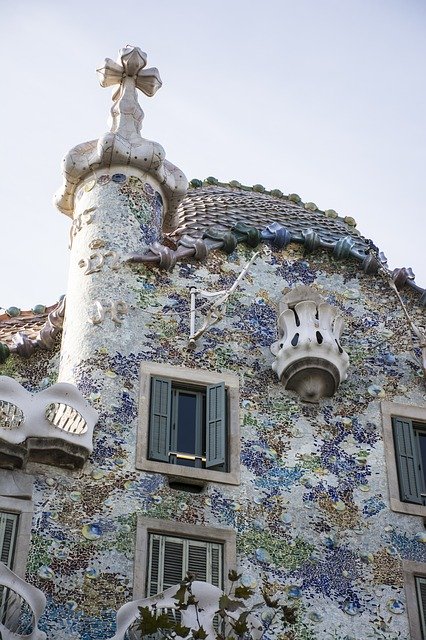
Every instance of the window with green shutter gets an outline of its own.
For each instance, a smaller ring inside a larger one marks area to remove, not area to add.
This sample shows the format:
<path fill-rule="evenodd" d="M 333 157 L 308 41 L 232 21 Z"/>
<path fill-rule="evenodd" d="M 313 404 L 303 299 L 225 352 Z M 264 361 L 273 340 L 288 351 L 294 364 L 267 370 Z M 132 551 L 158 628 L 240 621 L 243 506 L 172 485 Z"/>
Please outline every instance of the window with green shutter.
<path fill-rule="evenodd" d="M 161 592 L 169 587 L 179 584 L 185 577 L 188 572 L 195 574 L 197 580 L 205 581 L 221 588 L 223 587 L 223 545 L 215 542 L 150 533 L 149 538 L 147 589 L 147 595 L 154 595 Z"/>
<path fill-rule="evenodd" d="M 409 418 L 405 417 L 392 417 L 392 424 L 399 485 L 400 497 L 401 501 L 422 505 L 426 505 L 426 423 L 421 423 L 413 421 Z"/>
<path fill-rule="evenodd" d="M 227 471 L 228 466 L 227 437 L 227 396 L 224 382 L 202 386 L 176 381 L 154 375 L 151 379 L 149 425 L 149 459 L 187 467 L 211 469 L 219 471 Z"/>
<path fill-rule="evenodd" d="M 13 569 L 13 564 L 18 527 L 19 519 L 19 514 L 12 513 L 0 512 L 0 560 L 9 568 Z"/>
<path fill-rule="evenodd" d="M 419 610 L 419 614 L 422 632 L 422 637 L 425 638 L 426 636 L 426 577 L 415 576 L 415 581 L 417 597 L 417 601 Z"/>
<path fill-rule="evenodd" d="M 13 564 L 15 552 L 19 520 L 19 514 L 3 512 L 0 512 L 0 559 L 8 568 L 13 569 Z M 7 610 L 8 604 L 9 590 L 3 587 L 0 587 L 0 620 L 3 620 Z"/>

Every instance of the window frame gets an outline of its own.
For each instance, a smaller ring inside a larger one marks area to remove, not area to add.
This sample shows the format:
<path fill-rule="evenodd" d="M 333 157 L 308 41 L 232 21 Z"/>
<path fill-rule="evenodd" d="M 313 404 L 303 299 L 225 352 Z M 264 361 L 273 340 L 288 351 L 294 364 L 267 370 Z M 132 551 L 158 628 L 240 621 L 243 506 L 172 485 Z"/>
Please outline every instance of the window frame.
<path fill-rule="evenodd" d="M 161 473 L 183 481 L 205 481 L 236 485 L 240 485 L 240 429 L 239 406 L 239 380 L 237 375 L 229 373 L 220 373 L 167 365 L 160 363 L 145 362 L 141 363 L 140 386 L 139 418 L 135 468 L 150 472 Z M 224 383 L 226 392 L 227 412 L 226 447 L 228 466 L 224 471 L 173 464 L 169 462 L 149 459 L 150 415 L 151 378 L 160 377 L 169 380 L 179 386 L 206 387 Z"/>
<path fill-rule="evenodd" d="M 146 598 L 147 588 L 147 581 L 149 570 L 148 564 L 149 560 L 149 534 L 156 534 L 198 541 L 214 542 L 223 545 L 222 557 L 223 567 L 223 589 L 226 593 L 231 586 L 228 579 L 229 570 L 236 568 L 236 532 L 232 529 L 223 529 L 201 525 L 191 525 L 184 523 L 146 517 L 139 515 L 137 521 L 135 560 L 133 588 L 133 599 Z"/>
<path fill-rule="evenodd" d="M 394 418 L 408 419 L 416 425 L 420 424 L 424 424 L 426 432 L 426 408 L 412 405 L 383 401 L 381 405 L 383 432 L 383 441 L 385 456 L 388 480 L 389 497 L 391 510 L 409 515 L 426 516 L 426 505 L 401 500 L 399 477 L 394 435 L 393 422 Z"/>
<path fill-rule="evenodd" d="M 214 542 L 209 540 L 177 536 L 176 533 L 169 535 L 164 533 L 148 532 L 147 565 L 147 595 L 155 595 L 162 592 L 170 586 L 178 584 L 184 579 L 189 570 L 189 566 L 191 551 L 196 548 L 205 550 L 205 571 L 207 577 L 210 573 L 211 580 L 204 580 L 218 587 L 223 589 L 223 555 L 224 547 L 223 543 Z M 167 564 L 166 559 L 168 543 L 176 544 L 181 546 L 182 554 L 182 562 L 178 563 L 175 568 L 179 567 L 180 571 L 180 577 L 167 586 L 166 583 Z M 155 553 L 153 548 L 156 541 L 158 543 L 157 547 L 158 557 L 157 572 L 153 571 L 153 557 Z M 217 554 L 217 564 L 216 568 L 217 578 L 217 583 L 213 583 L 214 561 L 214 552 L 216 548 Z M 150 594 L 152 583 L 156 583 L 156 591 Z M 199 574 L 196 579 L 200 580 Z M 157 578 L 154 577 L 156 572 Z"/>
<path fill-rule="evenodd" d="M 195 396 L 196 400 L 195 450 L 196 463 L 193 468 L 203 468 L 199 463 L 202 456 L 202 452 L 203 430 L 205 430 L 205 412 L 203 413 L 203 396 L 206 397 L 206 388 L 202 387 L 203 390 L 192 389 L 190 385 L 183 386 L 172 383 L 171 389 L 172 395 L 172 408 L 171 415 L 172 423 L 177 421 L 178 425 L 177 431 L 172 436 L 171 448 L 176 453 L 172 458 L 178 458 L 178 447 L 177 440 L 179 436 L 179 424 L 178 420 L 180 396 L 183 394 L 190 394 Z"/>
<path fill-rule="evenodd" d="M 424 636 L 422 632 L 422 627 L 420 605 L 418 601 L 417 591 L 416 578 L 421 578 L 426 579 L 426 564 L 418 562 L 403 560 L 402 563 L 403 575 L 406 600 L 406 609 L 408 617 L 411 640 L 423 640 Z"/>
<path fill-rule="evenodd" d="M 0 512 L 19 515 L 13 560 L 10 569 L 21 578 L 25 579 L 26 569 L 31 537 L 32 520 L 34 507 L 33 500 L 33 479 L 31 476 L 14 471 L 0 470 Z"/>

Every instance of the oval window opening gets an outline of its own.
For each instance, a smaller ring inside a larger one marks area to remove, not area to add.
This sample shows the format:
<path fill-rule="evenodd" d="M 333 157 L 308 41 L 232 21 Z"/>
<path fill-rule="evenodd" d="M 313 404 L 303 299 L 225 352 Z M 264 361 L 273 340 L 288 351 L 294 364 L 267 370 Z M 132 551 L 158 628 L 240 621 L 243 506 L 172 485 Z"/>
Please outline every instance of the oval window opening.
<path fill-rule="evenodd" d="M 18 406 L 14 404 L 4 400 L 0 400 L 0 427 L 4 429 L 15 429 L 20 427 L 24 419 L 24 415 L 22 410 Z"/>
<path fill-rule="evenodd" d="M 318 331 L 317 330 L 316 335 L 317 343 L 320 344 L 322 344 L 323 340 L 323 338 L 322 334 Z"/>
<path fill-rule="evenodd" d="M 296 333 L 291 341 L 292 346 L 297 346 L 299 338 L 299 333 Z"/>
<path fill-rule="evenodd" d="M 79 435 L 83 434 L 88 430 L 87 422 L 79 412 L 71 406 L 64 403 L 54 402 L 47 406 L 45 414 L 46 420 L 56 427 L 68 433 Z"/>

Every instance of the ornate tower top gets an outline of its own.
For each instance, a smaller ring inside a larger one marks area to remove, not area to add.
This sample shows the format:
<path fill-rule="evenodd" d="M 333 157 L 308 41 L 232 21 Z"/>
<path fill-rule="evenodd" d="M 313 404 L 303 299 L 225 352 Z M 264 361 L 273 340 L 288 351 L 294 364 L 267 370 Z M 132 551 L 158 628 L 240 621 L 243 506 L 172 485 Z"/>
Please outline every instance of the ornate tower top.
<path fill-rule="evenodd" d="M 136 88 L 148 96 L 153 96 L 162 85 L 158 70 L 154 68 L 146 69 L 147 55 L 140 48 L 127 46 L 119 51 L 117 62 L 107 58 L 103 67 L 98 70 L 101 87 L 118 86 L 112 95 L 113 105 L 111 110 L 110 131 L 98 139 L 75 146 L 63 159 L 63 185 L 55 196 L 55 203 L 59 210 L 69 216 L 73 215 L 75 194 L 78 183 L 97 169 L 118 166 L 132 166 L 151 175 L 160 184 L 166 198 L 163 225 L 164 231 L 171 231 L 177 226 L 176 211 L 179 204 L 186 192 L 188 184 L 183 172 L 165 159 L 165 152 L 160 144 L 144 139 L 140 133 L 144 114 L 138 102 Z"/>

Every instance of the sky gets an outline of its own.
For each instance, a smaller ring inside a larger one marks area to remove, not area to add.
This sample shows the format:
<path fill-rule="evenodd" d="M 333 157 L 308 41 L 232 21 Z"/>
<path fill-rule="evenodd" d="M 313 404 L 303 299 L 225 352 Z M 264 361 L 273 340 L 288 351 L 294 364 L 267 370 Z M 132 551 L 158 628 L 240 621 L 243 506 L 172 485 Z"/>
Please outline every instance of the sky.
<path fill-rule="evenodd" d="M 302 199 L 355 218 L 362 234 L 372 239 L 387 256 L 390 268 L 412 266 L 418 284 L 426 288 L 425 232 L 426 184 L 426 3 L 422 0 L 225 0 L 163 0 L 120 3 L 108 1 L 1 0 L 0 48 L 3 78 L 0 105 L 2 148 L 0 156 L 1 213 L 2 225 L 0 309 L 15 306 L 28 310 L 37 304 L 52 305 L 67 289 L 69 218 L 55 209 L 51 199 L 61 183 L 60 159 L 73 147 L 107 132 L 112 89 L 101 89 L 95 71 L 107 56 L 115 59 L 120 48 L 128 44 L 139 46 L 148 53 L 148 66 L 158 66 L 164 85 L 153 98 L 139 97 L 145 115 L 143 136 L 163 145 L 168 159 L 184 171 L 188 179 L 213 176 L 225 182 L 235 179 L 246 185 L 258 184 L 301 195 Z"/>

